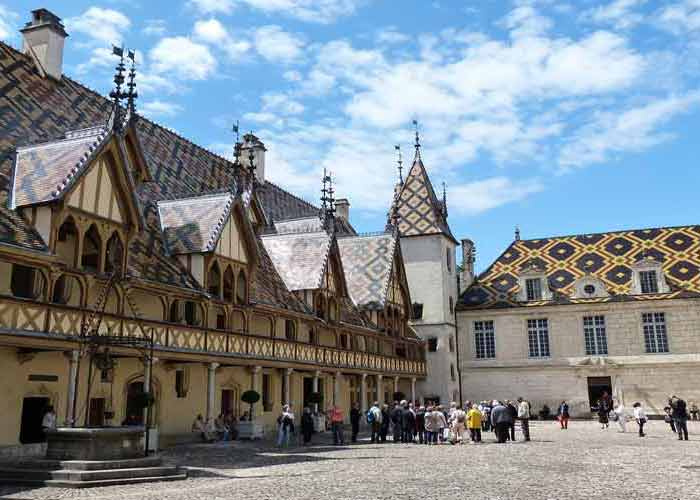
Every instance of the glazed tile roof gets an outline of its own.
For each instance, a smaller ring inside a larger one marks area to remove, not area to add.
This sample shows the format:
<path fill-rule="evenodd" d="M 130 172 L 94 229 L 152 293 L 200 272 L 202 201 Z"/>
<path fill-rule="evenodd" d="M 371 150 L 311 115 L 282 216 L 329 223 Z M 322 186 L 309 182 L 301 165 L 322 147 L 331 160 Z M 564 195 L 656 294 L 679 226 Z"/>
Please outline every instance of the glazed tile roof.
<path fill-rule="evenodd" d="M 350 295 L 355 303 L 362 308 L 384 308 L 396 250 L 397 237 L 389 232 L 377 235 L 338 238 L 338 243 Z"/>
<path fill-rule="evenodd" d="M 62 196 L 86 168 L 93 155 L 108 138 L 108 134 L 100 127 L 94 127 L 83 131 L 66 134 L 66 138 L 23 147 L 17 148 L 11 201 L 12 207 L 18 207 L 56 200 Z"/>
<path fill-rule="evenodd" d="M 232 194 L 206 195 L 182 199 L 161 201 L 157 204 L 166 244 L 171 254 L 197 253 L 213 251 L 216 246 L 221 230 L 228 219 L 234 198 Z"/>
<path fill-rule="evenodd" d="M 263 244 L 288 289 L 293 291 L 320 288 L 325 267 L 333 238 L 324 231 L 317 231 L 308 233 L 292 233 L 276 235 L 266 235 L 261 238 Z"/>
<path fill-rule="evenodd" d="M 462 294 L 459 301 L 459 309 L 541 305 L 552 303 L 567 303 L 624 300 L 644 300 L 652 298 L 700 297 L 700 226 L 685 226 L 623 231 L 514 241 L 486 271 L 479 275 L 475 283 Z M 662 264 L 663 271 L 671 292 L 649 295 L 631 295 L 633 271 L 631 266 L 643 259 L 651 259 Z M 518 288 L 518 275 L 525 269 L 532 266 L 544 270 L 553 296 L 553 301 L 518 303 L 516 299 Z M 588 274 L 601 280 L 610 296 L 597 298 L 572 298 L 576 281 Z"/>
<path fill-rule="evenodd" d="M 319 232 L 324 231 L 323 222 L 317 215 L 315 216 L 274 222 L 274 229 L 277 234 L 302 233 Z"/>
<path fill-rule="evenodd" d="M 443 204 L 436 195 L 420 155 L 417 153 L 403 185 L 401 186 L 397 197 L 395 209 L 398 217 L 398 228 L 402 236 L 413 236 L 435 234 L 443 234 L 454 241 L 454 237 L 450 230 L 443 208 Z"/>
<path fill-rule="evenodd" d="M 318 218 L 320 212 L 319 208 L 289 192 L 267 180 L 259 186 L 256 192 L 259 199 L 269 219 L 273 222 L 281 221 L 291 219 L 295 219 L 315 217 Z"/>

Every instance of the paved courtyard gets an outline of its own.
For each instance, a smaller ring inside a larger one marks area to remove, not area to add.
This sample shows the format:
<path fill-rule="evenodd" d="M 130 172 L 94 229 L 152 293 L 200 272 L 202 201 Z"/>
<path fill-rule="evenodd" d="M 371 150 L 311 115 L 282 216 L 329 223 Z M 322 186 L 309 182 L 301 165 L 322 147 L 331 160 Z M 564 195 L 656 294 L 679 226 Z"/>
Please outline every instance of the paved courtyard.
<path fill-rule="evenodd" d="M 165 453 L 166 461 L 190 467 L 190 479 L 182 481 L 78 490 L 0 486 L 0 499 L 59 499 L 63 498 L 216 500 L 221 499 L 354 499 L 434 499 L 457 498 L 482 499 L 577 499 L 581 498 L 630 499 L 662 498 L 666 500 L 700 498 L 700 423 L 690 423 L 690 442 L 678 442 L 665 423 L 656 421 L 649 424 L 647 438 L 637 438 L 635 425 L 630 422 L 627 434 L 618 433 L 615 427 L 602 432 L 594 422 L 571 422 L 569 431 L 561 431 L 554 422 L 532 423 L 533 442 L 497 445 L 489 432 L 484 444 L 459 446 L 374 445 L 367 442 L 345 447 L 329 446 L 329 435 L 317 436 L 318 444 L 311 448 L 297 448 L 279 451 L 266 444 L 243 443 L 187 446 L 174 448 Z"/>

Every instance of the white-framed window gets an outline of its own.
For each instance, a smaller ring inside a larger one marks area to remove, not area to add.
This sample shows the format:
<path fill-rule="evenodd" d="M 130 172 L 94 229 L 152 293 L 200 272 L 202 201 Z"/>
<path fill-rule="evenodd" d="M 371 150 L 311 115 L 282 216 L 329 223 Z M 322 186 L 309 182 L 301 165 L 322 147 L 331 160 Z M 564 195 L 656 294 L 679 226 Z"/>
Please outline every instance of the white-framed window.
<path fill-rule="evenodd" d="M 661 312 L 656 312 L 652 313 L 642 313 L 642 322 L 645 346 L 646 353 L 668 353 L 669 351 L 665 313 Z"/>
<path fill-rule="evenodd" d="M 550 351 L 548 327 L 548 321 L 545 317 L 538 319 L 527 319 L 528 341 L 528 346 L 529 358 L 550 357 Z"/>
<path fill-rule="evenodd" d="M 587 316 L 583 318 L 583 322 L 585 346 L 586 355 L 608 355 L 608 350 L 605 317 L 601 315 L 595 316 Z"/>
<path fill-rule="evenodd" d="M 525 280 L 526 292 L 526 300 L 530 301 L 542 300 L 542 282 L 541 278 L 528 278 Z"/>
<path fill-rule="evenodd" d="M 491 319 L 487 321 L 474 321 L 475 354 L 477 359 L 484 359 L 495 358 L 495 342 L 494 323 Z"/>
<path fill-rule="evenodd" d="M 658 293 L 659 290 L 656 270 L 646 270 L 644 271 L 640 271 L 639 274 L 641 293 L 645 294 L 652 293 Z"/>
<path fill-rule="evenodd" d="M 448 273 L 452 273 L 452 252 L 450 248 L 446 248 L 446 265 Z"/>

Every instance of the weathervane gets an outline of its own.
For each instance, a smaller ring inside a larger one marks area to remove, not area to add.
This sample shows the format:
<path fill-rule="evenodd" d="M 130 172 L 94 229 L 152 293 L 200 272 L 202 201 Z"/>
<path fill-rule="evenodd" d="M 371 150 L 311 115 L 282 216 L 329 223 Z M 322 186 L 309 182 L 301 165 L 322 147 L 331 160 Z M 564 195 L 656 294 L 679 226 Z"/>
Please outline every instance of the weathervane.
<path fill-rule="evenodd" d="M 398 162 L 399 181 L 400 185 L 403 185 L 402 171 L 403 167 L 402 155 L 400 145 L 396 144 L 398 145 L 395 145 L 395 149 L 398 153 L 398 157 L 397 164 Z"/>
<path fill-rule="evenodd" d="M 515 241 L 520 241 L 521 238 L 520 233 L 520 229 L 518 225 L 516 225 L 515 228 Z"/>
<path fill-rule="evenodd" d="M 232 126 L 232 130 L 236 138 L 234 146 L 234 163 L 239 165 L 239 161 L 241 152 L 241 147 L 239 129 L 239 121 L 237 120 Z"/>
<path fill-rule="evenodd" d="M 115 73 L 114 78 L 115 88 L 111 91 L 109 95 L 113 103 L 111 116 L 110 114 L 111 128 L 115 131 L 120 131 L 122 126 L 122 117 L 121 100 L 129 96 L 128 94 L 121 90 L 125 80 L 124 73 L 125 69 L 124 58 L 124 48 L 122 47 L 113 46 L 113 55 L 120 57 L 119 62 L 115 68 Z"/>
<path fill-rule="evenodd" d="M 135 66 L 135 51 L 129 49 L 127 56 L 131 61 L 131 66 L 129 72 L 129 80 L 127 84 L 128 91 L 126 92 L 127 102 L 127 107 L 128 113 L 133 114 L 135 113 L 135 99 L 138 98 L 138 94 L 135 90 L 136 86 L 135 79 L 136 75 Z"/>
<path fill-rule="evenodd" d="M 446 220 L 448 215 L 447 204 L 446 183 L 442 182 L 443 193 L 443 215 Z"/>
<path fill-rule="evenodd" d="M 421 147 L 420 143 L 418 126 L 418 122 L 415 118 L 412 122 L 414 126 L 415 130 L 415 144 L 416 154 L 419 158 L 420 156 L 420 147 Z"/>

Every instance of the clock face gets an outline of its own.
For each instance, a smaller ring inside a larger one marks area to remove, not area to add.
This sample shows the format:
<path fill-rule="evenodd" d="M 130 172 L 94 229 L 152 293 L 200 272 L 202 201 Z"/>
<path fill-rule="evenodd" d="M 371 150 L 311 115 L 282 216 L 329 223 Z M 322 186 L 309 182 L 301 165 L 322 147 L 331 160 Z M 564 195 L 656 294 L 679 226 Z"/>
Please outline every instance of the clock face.
<path fill-rule="evenodd" d="M 591 284 L 589 284 L 584 286 L 584 292 L 588 295 L 593 295 L 595 292 L 595 286 Z"/>

